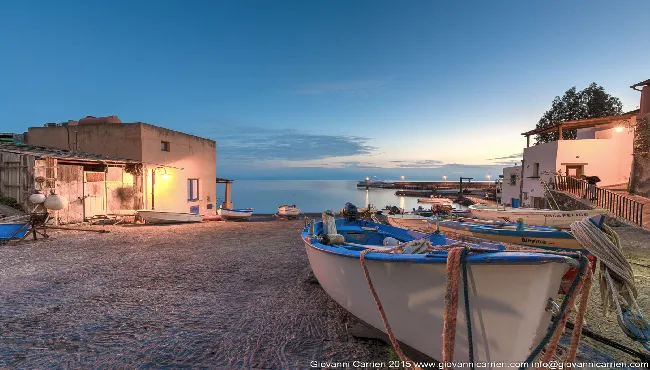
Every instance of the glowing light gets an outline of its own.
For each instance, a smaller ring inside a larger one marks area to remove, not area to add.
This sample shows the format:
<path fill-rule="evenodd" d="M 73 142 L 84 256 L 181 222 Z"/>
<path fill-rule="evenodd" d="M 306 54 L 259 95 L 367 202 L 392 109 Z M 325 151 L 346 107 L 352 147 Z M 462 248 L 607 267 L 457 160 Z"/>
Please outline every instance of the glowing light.
<path fill-rule="evenodd" d="M 445 181 L 447 180 L 447 176 L 445 175 L 443 175 L 444 182 Z"/>
<path fill-rule="evenodd" d="M 368 181 L 369 179 L 369 177 L 366 177 L 365 180 Z"/>
<path fill-rule="evenodd" d="M 168 180 L 170 177 L 170 176 L 166 171 L 166 169 L 163 170 L 165 171 L 161 174 L 161 178 L 164 180 Z"/>
<path fill-rule="evenodd" d="M 489 174 L 487 175 L 486 176 L 488 180 L 489 182 L 491 178 L 491 175 Z"/>
<path fill-rule="evenodd" d="M 401 178 L 401 179 L 403 182 L 405 178 L 406 177 L 402 175 Z"/>
<path fill-rule="evenodd" d="M 616 132 L 620 132 L 619 133 L 623 131 L 623 127 L 616 127 L 615 130 Z"/>

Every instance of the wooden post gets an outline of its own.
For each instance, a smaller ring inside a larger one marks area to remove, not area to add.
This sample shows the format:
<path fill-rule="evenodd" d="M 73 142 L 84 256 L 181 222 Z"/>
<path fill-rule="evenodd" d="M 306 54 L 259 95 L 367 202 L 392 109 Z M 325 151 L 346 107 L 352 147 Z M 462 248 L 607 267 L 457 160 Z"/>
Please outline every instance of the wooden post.
<path fill-rule="evenodd" d="M 527 147 L 530 147 L 530 135 L 528 135 L 526 136 L 527 140 Z"/>
<path fill-rule="evenodd" d="M 563 140 L 563 130 L 562 125 L 560 125 L 558 130 L 559 134 L 558 140 Z"/>

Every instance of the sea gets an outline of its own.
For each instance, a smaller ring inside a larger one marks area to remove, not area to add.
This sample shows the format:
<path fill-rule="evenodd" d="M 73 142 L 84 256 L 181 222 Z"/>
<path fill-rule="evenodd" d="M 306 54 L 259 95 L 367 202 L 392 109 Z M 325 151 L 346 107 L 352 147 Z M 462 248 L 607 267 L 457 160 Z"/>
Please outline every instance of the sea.
<path fill-rule="evenodd" d="M 234 208 L 252 208 L 256 214 L 273 214 L 277 212 L 277 208 L 284 204 L 298 206 L 305 213 L 320 213 L 326 210 L 339 211 L 348 201 L 360 208 L 371 204 L 380 209 L 386 206 L 397 206 L 408 211 L 421 205 L 425 210 L 431 207 L 427 204 L 417 204 L 417 197 L 395 196 L 396 189 L 357 188 L 358 181 L 354 180 L 236 180 L 231 184 L 232 188 L 231 193 Z M 225 185 L 217 184 L 217 204 L 221 204 L 224 197 Z M 456 208 L 465 208 L 456 204 Z"/>

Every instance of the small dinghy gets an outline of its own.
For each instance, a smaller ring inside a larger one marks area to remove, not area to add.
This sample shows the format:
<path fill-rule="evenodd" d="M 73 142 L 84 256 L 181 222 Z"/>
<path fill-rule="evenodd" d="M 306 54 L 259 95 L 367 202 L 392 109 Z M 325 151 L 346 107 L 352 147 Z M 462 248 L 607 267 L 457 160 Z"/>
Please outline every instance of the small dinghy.
<path fill-rule="evenodd" d="M 288 206 L 290 205 L 283 205 L 279 207 L 278 208 L 278 214 L 279 216 L 288 217 L 295 217 L 301 214 L 301 209 L 294 205 Z"/>
<path fill-rule="evenodd" d="M 219 214 L 223 220 L 240 221 L 248 220 L 253 214 L 253 208 L 239 209 L 235 209 L 219 208 Z"/>
<path fill-rule="evenodd" d="M 590 218 L 595 216 L 608 214 L 608 210 L 602 209 L 564 211 L 545 209 L 499 207 L 476 204 L 469 207 L 471 211 L 472 216 L 480 219 L 511 222 L 516 222 L 521 218 L 527 225 L 550 226 L 564 229 L 568 229 L 573 222 L 581 221 L 585 218 Z"/>
<path fill-rule="evenodd" d="M 155 224 L 187 223 L 200 222 L 203 220 L 204 215 L 191 213 L 170 212 L 151 210 L 138 210 L 137 213 L 146 223 Z"/>
<path fill-rule="evenodd" d="M 362 321 L 386 333 L 388 324 L 395 339 L 437 360 L 442 360 L 443 344 L 441 333 L 453 313 L 446 314 L 445 298 L 456 293 L 447 292 L 447 257 L 460 251 L 456 248 L 448 251 L 444 247 L 456 242 L 438 234 L 426 234 L 360 220 L 326 218 L 327 223 L 315 222 L 305 228 L 302 234 L 311 268 L 323 289 L 340 305 Z M 580 265 L 576 259 L 551 253 L 507 252 L 481 245 L 472 245 L 468 256 L 464 257 L 468 280 L 458 277 L 458 287 L 456 323 L 444 340 L 452 343 L 453 361 L 466 363 L 470 360 L 487 364 L 487 368 L 497 368 L 498 364 L 525 361 L 533 349 L 546 342 L 545 335 L 552 321 L 550 300 L 556 299 L 563 275 L 571 268 Z M 398 253 L 380 253 L 396 243 L 410 242 Z M 422 250 L 417 246 L 423 242 L 432 243 Z M 581 272 L 586 270 L 584 258 L 580 263 Z M 406 249 L 411 247 L 418 249 L 415 253 Z M 465 306 L 464 293 L 469 297 Z M 464 309 L 469 310 L 468 321 Z"/>

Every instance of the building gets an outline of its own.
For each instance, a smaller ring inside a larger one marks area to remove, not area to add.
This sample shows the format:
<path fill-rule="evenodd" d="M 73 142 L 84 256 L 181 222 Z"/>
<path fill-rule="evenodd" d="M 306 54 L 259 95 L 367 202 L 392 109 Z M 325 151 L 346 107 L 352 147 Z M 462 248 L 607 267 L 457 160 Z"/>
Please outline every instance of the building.
<path fill-rule="evenodd" d="M 124 123 L 116 116 L 98 118 L 89 116 L 78 121 L 70 121 L 62 123 L 50 123 L 42 127 L 29 127 L 25 140 L 30 145 L 43 146 L 116 157 L 126 158 L 142 163 L 143 173 L 143 209 L 190 213 L 214 214 L 216 210 L 216 145 L 215 141 L 171 130 L 140 122 Z"/>
<path fill-rule="evenodd" d="M 545 207 L 546 201 L 545 185 L 553 182 L 556 174 L 578 177 L 583 176 L 597 176 L 601 179 L 597 186 L 606 186 L 628 184 L 631 175 L 634 132 L 638 110 L 620 115 L 582 120 L 562 122 L 546 129 L 536 129 L 521 134 L 527 137 L 528 147 L 524 148 L 522 166 L 504 168 L 504 204 L 510 204 L 513 198 L 520 199 L 520 204 L 524 207 Z M 559 130 L 559 140 L 530 147 L 530 136 Z M 562 140 L 562 131 L 568 129 L 577 129 L 577 140 Z"/>
<path fill-rule="evenodd" d="M 57 212 L 55 216 L 60 223 L 76 223 L 100 215 L 117 215 L 132 214 L 143 206 L 142 177 L 142 164 L 134 160 L 56 149 L 31 146 L 23 144 L 4 143 L 0 145 L 0 193 L 3 197 L 12 198 L 22 205 L 25 211 L 31 211 L 35 206 L 28 201 L 29 196 L 38 191 L 46 195 L 54 192 L 67 198 L 69 203 L 66 208 Z"/>

